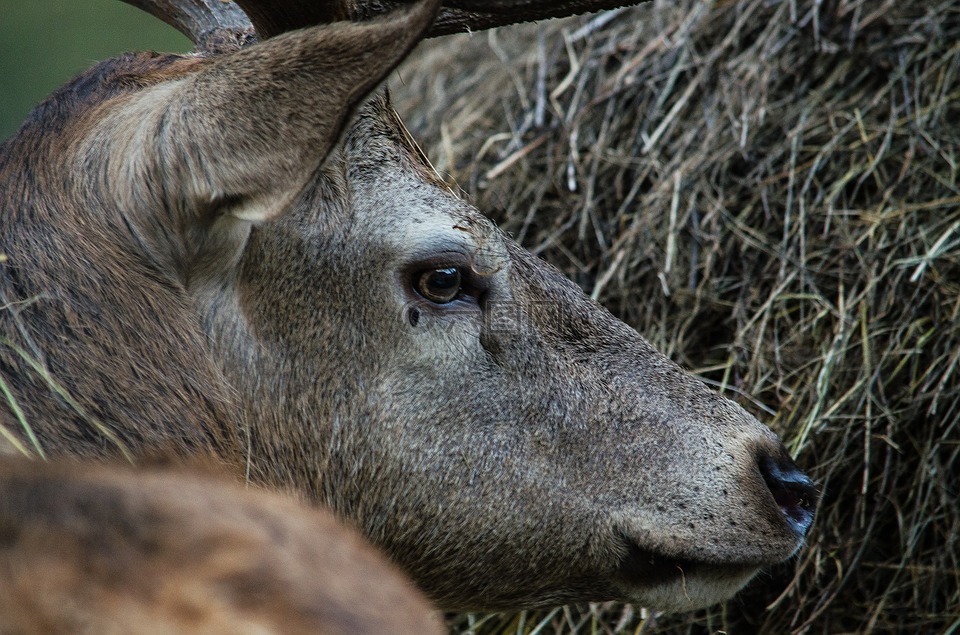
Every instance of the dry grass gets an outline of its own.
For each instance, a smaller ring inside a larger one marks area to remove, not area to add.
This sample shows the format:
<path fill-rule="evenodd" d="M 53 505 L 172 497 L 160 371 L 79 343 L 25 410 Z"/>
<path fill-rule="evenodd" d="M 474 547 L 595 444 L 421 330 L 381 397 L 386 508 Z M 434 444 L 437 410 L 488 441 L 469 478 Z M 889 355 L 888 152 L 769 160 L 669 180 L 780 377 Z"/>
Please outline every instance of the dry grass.
<path fill-rule="evenodd" d="M 398 110 L 421 117 L 407 120 L 435 163 L 523 244 L 564 269 L 573 279 L 682 364 L 742 402 L 774 427 L 827 492 L 807 549 L 794 561 L 764 576 L 728 605 L 691 615 L 662 617 L 614 604 L 511 616 L 457 617 L 454 630 L 479 633 L 739 633 L 960 632 L 960 430 L 960 0 L 745 0 L 741 2 L 677 0 L 590 18 L 483 34 L 428 46 L 401 72 L 406 85 L 394 87 Z"/>

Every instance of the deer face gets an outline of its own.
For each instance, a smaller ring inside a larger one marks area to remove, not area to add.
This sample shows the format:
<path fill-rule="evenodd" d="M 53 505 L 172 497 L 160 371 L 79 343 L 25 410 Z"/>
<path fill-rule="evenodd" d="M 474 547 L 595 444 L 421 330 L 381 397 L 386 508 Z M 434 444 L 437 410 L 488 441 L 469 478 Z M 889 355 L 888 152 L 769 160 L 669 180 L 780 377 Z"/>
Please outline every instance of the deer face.
<path fill-rule="evenodd" d="M 322 27 L 290 33 L 219 57 L 194 57 L 151 66 L 149 73 L 114 72 L 114 91 L 64 126 L 71 143 L 41 149 L 78 175 L 52 194 L 34 186 L 29 169 L 18 173 L 15 160 L 0 161 L 0 173 L 30 194 L 23 199 L 50 218 L 36 225 L 33 211 L 7 223 L 7 235 L 23 236 L 3 248 L 18 257 L 4 271 L 5 294 L 39 288 L 64 317 L 52 322 L 33 304 L 44 354 L 123 442 L 142 452 L 170 442 L 189 453 L 199 446 L 240 458 L 247 474 L 259 482 L 302 490 L 347 518 L 396 559 L 444 608 L 501 608 L 620 597 L 664 609 L 696 608 L 729 597 L 761 567 L 791 556 L 812 520 L 813 490 L 772 433 L 749 415 L 683 372 L 548 265 L 525 251 L 432 176 L 384 98 L 374 98 L 352 118 L 353 109 L 429 28 L 438 7 L 425 2 L 370 23 Z M 51 405 L 40 438 L 73 453 L 106 451 L 96 431 L 75 433 Z M 49 391 L 18 385 L 23 402 L 50 402 Z M 134 397 L 101 394 L 118 377 Z M 21 255 L 42 244 L 43 262 L 25 264 Z M 7 338 L 22 337 L 22 323 L 6 323 Z M 69 236 L 77 242 L 72 252 L 53 249 Z M 65 200 L 67 214 L 49 213 Z"/>
<path fill-rule="evenodd" d="M 341 151 L 315 178 L 290 215 L 255 230 L 241 262 L 232 301 L 210 300 L 209 307 L 241 307 L 207 320 L 224 337 L 226 373 L 247 399 L 253 463 L 269 479 L 305 486 L 391 554 L 443 607 L 489 609 L 620 598 L 675 610 L 706 605 L 730 596 L 762 566 L 786 558 L 798 548 L 811 519 L 812 488 L 790 461 L 776 437 L 750 415 L 682 371 L 547 264 L 522 249 L 473 208 L 435 182 L 410 145 L 385 99 L 377 98 L 361 111 Z"/>

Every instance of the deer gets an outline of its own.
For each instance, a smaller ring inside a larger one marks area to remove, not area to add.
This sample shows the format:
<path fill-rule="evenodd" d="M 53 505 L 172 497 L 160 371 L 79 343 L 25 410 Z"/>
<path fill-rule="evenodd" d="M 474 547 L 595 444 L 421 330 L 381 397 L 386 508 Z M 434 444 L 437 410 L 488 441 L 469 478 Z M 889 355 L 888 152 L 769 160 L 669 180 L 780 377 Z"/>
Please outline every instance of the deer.
<path fill-rule="evenodd" d="M 414 635 L 437 635 L 443 632 L 437 613 L 406 577 L 355 531 L 325 512 L 264 489 L 246 488 L 213 465 L 176 465 L 158 457 L 137 465 L 62 461 L 40 462 L 13 458 L 0 461 L 0 632 L 27 634 L 74 633 L 270 633 L 342 635 L 396 633 Z"/>
<path fill-rule="evenodd" d="M 99 64 L 55 92 L 0 149 L 0 302 L 1 454 L 70 462 L 69 475 L 91 474 L 127 491 L 157 492 L 149 478 L 187 485 L 192 473 L 111 476 L 106 465 L 160 455 L 172 460 L 214 462 L 237 480 L 329 511 L 398 565 L 434 605 L 446 610 L 503 610 L 618 599 L 665 611 L 692 610 L 729 599 L 761 570 L 790 558 L 800 549 L 814 519 L 819 493 L 774 432 L 742 408 L 676 365 L 549 265 L 515 243 L 434 171 L 391 105 L 383 83 L 419 41 L 428 37 L 618 6 L 617 0 L 555 2 L 446 0 L 388 1 L 129 0 L 185 32 L 198 46 L 190 55 L 131 53 Z M 223 486 L 225 502 L 239 494 Z"/>

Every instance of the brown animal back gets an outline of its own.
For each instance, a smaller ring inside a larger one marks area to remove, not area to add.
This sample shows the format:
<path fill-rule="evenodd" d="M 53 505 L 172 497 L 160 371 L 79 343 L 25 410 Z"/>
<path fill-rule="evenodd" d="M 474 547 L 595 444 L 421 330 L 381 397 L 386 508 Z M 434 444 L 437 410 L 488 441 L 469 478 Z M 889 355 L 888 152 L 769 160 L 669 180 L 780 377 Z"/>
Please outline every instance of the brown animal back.
<path fill-rule="evenodd" d="M 352 532 L 327 514 L 276 495 L 250 489 L 192 470 L 153 467 L 147 469 L 5 460 L 0 465 L 0 633 L 109 633 L 192 632 L 215 633 L 437 633 L 442 632 L 426 601 L 390 564 Z"/>

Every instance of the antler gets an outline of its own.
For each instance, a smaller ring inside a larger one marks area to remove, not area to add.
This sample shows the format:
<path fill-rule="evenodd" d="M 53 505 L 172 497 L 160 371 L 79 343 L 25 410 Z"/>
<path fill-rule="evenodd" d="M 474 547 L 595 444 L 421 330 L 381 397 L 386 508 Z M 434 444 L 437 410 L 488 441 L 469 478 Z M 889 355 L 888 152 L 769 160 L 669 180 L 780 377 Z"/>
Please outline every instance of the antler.
<path fill-rule="evenodd" d="M 343 20 L 350 17 L 343 7 L 343 1 L 303 0 L 236 0 L 250 18 L 259 36 L 264 39 L 289 31 L 310 26 Z"/>
<path fill-rule="evenodd" d="M 596 12 L 631 5 L 640 4 L 648 0 L 501 0 L 495 1 L 473 0 L 449 0 L 444 2 L 441 11 L 427 37 L 434 37 L 454 33 L 480 30 L 517 23 L 564 17 L 579 14 Z"/>
<path fill-rule="evenodd" d="M 444 0 L 439 16 L 426 37 L 436 37 L 454 33 L 481 30 L 517 23 L 570 16 L 577 14 L 594 12 L 638 4 L 648 0 Z M 341 7 L 333 13 L 341 19 L 363 20 L 388 11 L 410 0 L 340 0 Z"/>
<path fill-rule="evenodd" d="M 171 25 L 185 35 L 200 49 L 208 49 L 212 47 L 212 42 L 219 37 L 225 37 L 239 41 L 244 36 L 254 36 L 254 26 L 241 8 L 228 0 L 122 0 L 158 18 Z"/>
<path fill-rule="evenodd" d="M 262 40 L 284 32 L 315 25 L 329 23 L 350 18 L 349 0 L 330 1 L 316 0 L 142 0 L 122 0 L 159 18 L 178 29 L 200 48 L 205 49 L 213 36 L 218 35 L 255 35 Z M 411 3 L 390 1 L 378 13 L 385 13 L 401 4 Z"/>
<path fill-rule="evenodd" d="M 235 0 L 123 0 L 169 23 L 185 34 L 201 49 L 211 49 L 216 36 L 229 36 L 240 42 L 242 36 L 258 35 L 262 40 L 294 29 L 346 19 L 361 20 L 385 13 L 404 4 L 410 4 L 410 0 Z M 434 37 L 453 33 L 480 30 L 516 23 L 563 17 L 637 4 L 648 0 L 445 0 L 437 19 L 427 36 Z"/>
<path fill-rule="evenodd" d="M 599 11 L 640 3 L 647 0 L 444 0 L 438 18 L 426 37 L 435 37 L 454 33 L 488 29 L 499 26 Z M 316 0 L 288 0 L 268 2 L 261 0 L 235 0 L 250 17 L 259 35 L 265 38 L 290 30 L 311 25 L 347 19 L 361 21 L 390 11 L 404 4 L 410 4 L 411 0 L 338 0 L 323 2 Z"/>

